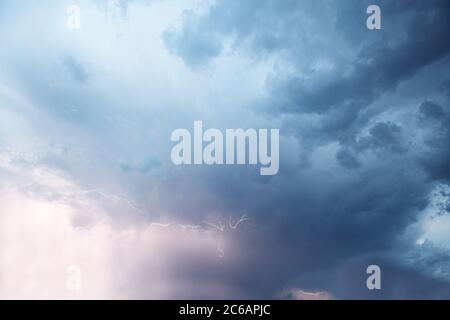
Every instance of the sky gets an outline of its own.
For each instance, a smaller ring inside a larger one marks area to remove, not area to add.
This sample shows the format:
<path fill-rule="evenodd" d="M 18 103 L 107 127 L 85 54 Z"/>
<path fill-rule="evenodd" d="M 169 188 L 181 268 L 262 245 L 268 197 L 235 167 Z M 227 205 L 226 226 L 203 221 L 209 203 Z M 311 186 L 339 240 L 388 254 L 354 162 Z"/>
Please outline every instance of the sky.
<path fill-rule="evenodd" d="M 0 0 L 0 299 L 312 299 L 450 299 L 450 40 L 450 2 L 446 0 L 381 1 L 283 0 L 120 0 L 22 1 Z M 174 165 L 171 160 L 171 133 L 178 128 L 192 129 L 198 119 L 207 128 L 278 128 L 280 133 L 278 174 L 264 177 L 253 165 Z M 381 8 L 381 30 L 368 30 L 366 8 L 373 3 Z M 381 290 L 368 290 L 366 268 L 377 264 L 381 271 Z M 68 6 L 80 7 L 80 29 L 68 28 Z"/>

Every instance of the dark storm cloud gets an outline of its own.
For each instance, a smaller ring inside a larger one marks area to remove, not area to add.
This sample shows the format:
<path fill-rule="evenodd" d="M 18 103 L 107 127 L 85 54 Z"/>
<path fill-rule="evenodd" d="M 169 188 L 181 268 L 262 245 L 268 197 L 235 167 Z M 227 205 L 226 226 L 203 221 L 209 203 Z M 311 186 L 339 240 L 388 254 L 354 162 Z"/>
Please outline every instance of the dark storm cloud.
<path fill-rule="evenodd" d="M 340 265 L 330 272 L 318 272 L 310 274 L 306 277 L 301 277 L 293 282 L 293 285 L 311 290 L 315 290 L 323 288 L 327 288 L 338 296 L 345 299 L 450 299 L 450 285 L 443 281 L 422 273 L 415 268 L 410 267 L 391 259 L 381 256 L 374 255 L 362 257 L 355 259 L 343 260 Z M 372 264 L 379 265 L 382 271 L 381 290 L 367 290 L 366 283 L 367 275 L 365 271 L 367 267 Z M 449 257 L 443 257 L 447 264 Z"/>
<path fill-rule="evenodd" d="M 420 9 L 411 14 L 411 10 L 418 2 L 396 2 L 397 15 L 389 17 L 403 22 L 400 26 L 387 18 L 383 19 L 386 30 L 382 31 L 379 36 L 372 41 L 366 42 L 367 35 L 360 34 L 359 42 L 364 44 L 354 57 L 345 67 L 351 71 L 335 75 L 322 77 L 320 82 L 311 87 L 307 86 L 307 81 L 301 80 L 295 77 L 288 79 L 277 85 L 274 101 L 275 110 L 270 110 L 276 114 L 281 112 L 302 113 L 318 113 L 323 115 L 323 130 L 317 134 L 328 136 L 333 135 L 343 135 L 345 139 L 349 131 L 366 119 L 362 111 L 384 93 L 394 91 L 400 82 L 413 76 L 424 67 L 448 55 L 450 51 L 450 44 L 447 40 L 447 31 L 450 27 L 449 6 L 448 2 L 432 3 L 426 6 L 419 4 Z M 389 5 L 380 2 L 383 12 L 389 12 Z M 402 14 L 409 18 L 402 18 Z M 329 50 L 333 50 L 331 44 Z M 337 115 L 335 110 L 339 110 Z"/>
<path fill-rule="evenodd" d="M 403 150 L 402 143 L 402 129 L 398 125 L 388 122 L 381 122 L 372 127 L 369 131 L 370 137 L 361 140 L 357 145 L 357 149 L 361 150 L 368 149 L 376 149 L 383 148 L 389 151 L 394 152 L 400 152 Z"/>
<path fill-rule="evenodd" d="M 395 90 L 400 82 L 411 77 L 424 67 L 446 56 L 450 51 L 450 43 L 447 39 L 450 26 L 450 4 L 446 1 L 375 1 L 382 8 L 384 29 L 377 33 L 369 33 L 365 27 L 365 10 L 370 2 L 350 1 L 338 3 L 330 1 L 255 1 L 228 1 L 217 3 L 207 14 L 199 16 L 186 15 L 182 30 L 178 32 L 171 30 L 166 33 L 166 44 L 189 64 L 207 63 L 220 53 L 219 37 L 233 37 L 234 47 L 242 47 L 249 43 L 253 54 L 258 56 L 263 52 L 274 53 L 282 51 L 288 52 L 292 65 L 301 65 L 305 59 L 304 51 L 308 52 L 308 61 L 315 55 L 332 57 L 338 66 L 335 71 L 322 73 L 310 70 L 310 77 L 306 78 L 295 76 L 275 80 L 268 89 L 273 91 L 273 99 L 266 108 L 275 115 L 282 113 L 318 113 L 323 115 L 321 131 L 314 133 L 327 136 L 351 129 L 353 123 L 357 121 L 359 113 L 383 93 Z M 345 58 L 340 57 L 342 49 L 347 51 Z M 349 33 L 350 29 L 360 30 Z"/>
<path fill-rule="evenodd" d="M 389 158 L 395 155 L 400 155 L 406 153 L 408 150 L 407 143 L 403 135 L 402 127 L 396 124 L 389 122 L 378 122 L 368 130 L 369 134 L 358 139 L 348 140 L 345 145 L 336 153 L 336 160 L 343 166 L 347 168 L 358 168 L 362 166 L 358 157 L 368 153 L 375 153 L 379 156 Z"/>
<path fill-rule="evenodd" d="M 425 101 L 420 105 L 419 112 L 419 118 L 422 123 L 428 130 L 428 134 L 426 139 L 427 145 L 426 152 L 422 155 L 419 156 L 419 161 L 429 173 L 432 178 L 449 182 L 450 178 L 450 124 L 449 101 L 447 101 L 447 108 L 445 108 L 433 101 Z"/>
<path fill-rule="evenodd" d="M 343 166 L 347 168 L 359 168 L 361 165 L 357 158 L 356 157 L 350 150 L 346 149 L 342 149 L 337 152 L 336 157 L 337 161 Z"/>
<path fill-rule="evenodd" d="M 328 290 L 338 298 L 448 298 L 450 282 L 426 275 L 420 266 L 411 267 L 392 259 L 388 252 L 395 251 L 406 228 L 417 221 L 429 201 L 428 196 L 435 180 L 448 179 L 449 142 L 445 108 L 422 97 L 422 106 L 412 105 L 407 94 L 398 98 L 405 106 L 380 98 L 396 94 L 400 84 L 412 82 L 421 83 L 438 81 L 428 67 L 440 61 L 448 69 L 450 17 L 450 2 L 437 1 L 374 1 L 382 8 L 383 28 L 378 32 L 368 31 L 365 26 L 367 1 L 219 1 L 205 14 L 186 12 L 181 30 L 171 29 L 164 34 L 167 47 L 191 66 L 207 65 L 222 53 L 226 41 L 231 41 L 234 51 L 260 60 L 272 55 L 295 70 L 287 75 L 274 73 L 266 83 L 271 96 L 264 102 L 266 115 L 277 119 L 282 115 L 289 115 L 281 127 L 282 134 L 290 134 L 301 142 L 307 161 L 294 164 L 286 158 L 300 157 L 292 151 L 286 152 L 281 160 L 280 174 L 267 180 L 244 173 L 238 176 L 210 172 L 202 178 L 210 191 L 221 196 L 221 207 L 235 212 L 240 210 L 249 213 L 262 227 L 265 237 L 254 247 L 244 248 L 252 252 L 253 262 L 241 263 L 241 272 L 245 275 L 245 287 L 251 297 L 256 292 L 269 295 L 293 279 L 310 279 L 297 283 L 313 290 Z M 365 267 L 378 261 L 386 272 L 385 289 L 378 293 L 369 292 L 365 286 Z M 337 149 L 330 148 L 327 152 L 337 162 L 337 166 L 317 168 L 314 163 L 322 159 L 313 153 L 329 143 L 337 143 Z M 415 140 L 417 130 L 431 131 L 432 139 L 422 143 Z M 403 112 L 401 117 L 386 121 L 387 114 Z M 314 122 L 305 120 L 304 115 L 315 115 Z M 230 275 L 230 282 L 244 280 Z M 376 103 L 383 104 L 377 109 L 372 106 Z M 406 120 L 411 116 L 419 121 Z M 318 67 L 307 66 L 318 62 Z"/>
<path fill-rule="evenodd" d="M 427 118 L 439 121 L 443 120 L 447 117 L 442 107 L 436 103 L 431 101 L 424 101 L 420 106 L 419 110 L 421 115 L 422 115 L 426 118 Z"/>
<path fill-rule="evenodd" d="M 118 219 L 139 212 L 141 220 L 197 224 L 245 215 L 250 219 L 237 230 L 225 230 L 223 259 L 214 255 L 218 245 L 211 241 L 212 256 L 176 238 L 165 238 L 176 247 L 172 254 L 140 259 L 126 287 L 131 297 L 148 298 L 161 293 L 148 271 L 153 262 L 162 262 L 172 278 L 160 281 L 172 282 L 177 289 L 166 296 L 178 298 L 272 298 L 287 287 L 326 291 L 336 298 L 448 298 L 449 287 L 448 252 L 425 244 L 420 253 L 405 257 L 422 234 L 415 231 L 431 201 L 430 195 L 437 183 L 448 183 L 450 172 L 449 78 L 442 70 L 449 70 L 449 0 L 380 1 L 284 0 L 218 0 L 207 11 L 184 11 L 180 26 L 165 27 L 178 16 L 185 4 L 170 10 L 171 2 L 148 1 L 162 6 L 145 13 L 146 7 L 129 8 L 141 1 L 120 1 L 83 7 L 95 17 L 77 33 L 54 32 L 53 23 L 41 28 L 23 27 L 23 21 L 35 22 L 36 16 L 47 16 L 51 10 L 36 3 L 32 10 L 19 10 L 22 5 L 7 2 L 21 13 L 12 25 L 26 35 L 17 41 L 6 20 L 0 39 L 9 50 L 1 51 L 2 81 L 35 109 L 18 108 L 8 102 L 4 104 L 28 120 L 34 131 L 12 143 L 20 155 L 20 145 L 41 133 L 41 144 L 52 140 L 50 152 L 38 144 L 30 146 L 47 155 L 40 161 L 64 171 L 81 186 L 117 191 L 127 197 L 121 207 L 100 194 L 106 212 Z M 193 119 L 217 123 L 217 128 L 237 128 L 246 125 L 280 128 L 280 172 L 275 176 L 261 177 L 254 166 L 173 166 L 170 161 L 170 132 L 179 127 L 191 128 Z M 366 289 L 366 266 L 378 263 L 382 269 L 382 292 L 371 292 Z M 366 7 L 374 2 L 382 7 L 382 30 L 372 32 L 366 28 Z M 107 29 L 98 7 L 115 12 Z M 64 10 L 51 7 L 58 27 Z M 447 190 L 438 212 L 448 211 Z M 249 82 L 260 83 L 264 75 L 265 87 L 249 87 Z M 257 68 L 256 75 L 249 71 L 248 63 Z M 136 242 L 136 251 L 149 251 Z M 40 38 L 48 39 L 48 46 L 41 45 Z M 169 19 L 158 10 L 169 10 Z M 0 118 L 6 126 L 9 118 Z"/>

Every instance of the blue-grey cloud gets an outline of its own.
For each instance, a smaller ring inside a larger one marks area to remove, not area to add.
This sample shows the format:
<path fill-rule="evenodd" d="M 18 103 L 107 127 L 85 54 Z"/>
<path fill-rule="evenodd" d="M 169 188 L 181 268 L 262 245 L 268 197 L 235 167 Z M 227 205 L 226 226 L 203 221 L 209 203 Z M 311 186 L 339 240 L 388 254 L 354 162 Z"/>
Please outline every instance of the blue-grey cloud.
<path fill-rule="evenodd" d="M 335 298 L 449 298 L 448 243 L 435 244 L 423 237 L 442 238 L 442 230 L 428 229 L 431 219 L 445 219 L 448 211 L 448 187 L 450 175 L 449 42 L 449 1 L 373 1 L 382 8 L 382 30 L 370 31 L 366 27 L 368 1 L 226 0 L 196 6 L 184 1 L 117 1 L 109 5 L 87 0 L 80 3 L 84 13 L 80 31 L 65 30 L 65 7 L 51 2 L 21 4 L 8 0 L 0 4 L 0 47 L 0 81 L 0 175 L 4 192 L 19 189 L 24 195 L 39 196 L 51 204 L 62 202 L 76 211 L 75 224 L 97 230 L 84 206 L 94 200 L 120 228 L 150 224 L 194 226 L 205 232 L 195 233 L 186 245 L 176 243 L 176 237 L 167 236 L 171 252 L 159 260 L 146 254 L 129 257 L 132 271 L 124 282 L 130 298 L 156 297 L 146 268 L 156 262 L 164 264 L 164 280 L 170 289 L 163 297 L 188 298 L 271 298 L 291 287 L 327 292 Z M 261 177 L 254 166 L 174 166 L 170 160 L 170 134 L 175 128 L 191 128 L 194 120 L 203 120 L 208 128 L 280 127 L 280 173 L 273 177 Z M 373 293 L 365 288 L 366 266 L 379 263 L 383 273 L 383 290 Z M 52 168 L 76 186 L 46 176 L 51 188 L 21 175 L 18 168 L 36 173 Z M 250 219 L 236 230 L 222 226 L 244 214 Z M 211 223 L 216 228 L 211 239 Z M 215 250 L 225 255 L 217 258 Z M 206 255 L 212 245 L 214 253 Z"/>

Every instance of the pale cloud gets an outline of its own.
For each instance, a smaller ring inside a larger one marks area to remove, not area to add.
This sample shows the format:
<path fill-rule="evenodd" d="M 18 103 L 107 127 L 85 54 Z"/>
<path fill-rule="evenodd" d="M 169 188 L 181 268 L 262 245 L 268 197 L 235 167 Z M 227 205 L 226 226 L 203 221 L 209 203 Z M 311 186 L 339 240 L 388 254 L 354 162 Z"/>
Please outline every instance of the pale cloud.
<path fill-rule="evenodd" d="M 223 258 L 221 250 L 228 249 L 226 236 L 211 229 L 167 223 L 157 223 L 144 220 L 123 222 L 115 220 L 95 201 L 91 199 L 72 181 L 59 172 L 46 168 L 33 168 L 28 170 L 22 167 L 14 173 L 17 179 L 15 184 L 2 184 L 0 191 L 0 284 L 0 299 L 115 299 L 138 298 L 167 298 L 176 297 L 191 290 L 189 261 L 199 259 L 212 267 Z M 226 284 L 201 282 L 196 284 L 196 295 L 213 294 L 218 296 L 229 294 Z M 81 290 L 69 290 L 66 284 L 70 276 L 67 272 L 70 266 L 78 266 L 81 272 Z M 11 173 L 13 165 L 4 160 L 0 168 Z M 187 275 L 178 279 L 175 275 L 182 273 Z"/>

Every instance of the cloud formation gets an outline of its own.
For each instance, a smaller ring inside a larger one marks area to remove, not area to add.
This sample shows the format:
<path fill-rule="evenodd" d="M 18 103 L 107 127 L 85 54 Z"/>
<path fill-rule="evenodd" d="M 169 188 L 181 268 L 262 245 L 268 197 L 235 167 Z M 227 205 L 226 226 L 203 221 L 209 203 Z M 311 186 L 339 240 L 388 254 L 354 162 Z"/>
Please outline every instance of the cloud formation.
<path fill-rule="evenodd" d="M 8 49 L 0 51 L 0 281 L 0 297 L 65 298 L 244 298 L 303 297 L 318 293 L 323 298 L 449 298 L 450 284 L 448 257 L 450 150 L 450 83 L 449 2 L 444 0 L 420 1 L 374 1 L 382 10 L 382 30 L 370 31 L 366 27 L 368 1 L 232 1 L 111 1 L 108 5 L 89 0 L 80 1 L 83 22 L 78 32 L 65 28 L 65 3 L 3 1 L 0 5 L 0 47 Z M 208 128 L 280 128 L 280 170 L 277 176 L 263 177 L 252 166 L 175 167 L 170 160 L 170 133 L 177 128 L 191 128 L 194 120 L 202 120 Z M 366 266 L 378 263 L 383 272 L 383 289 L 378 292 L 366 290 Z M 65 287 L 67 265 L 81 265 L 84 289 L 73 293 Z M 246 220 L 234 229 L 235 223 L 245 215 Z"/>

